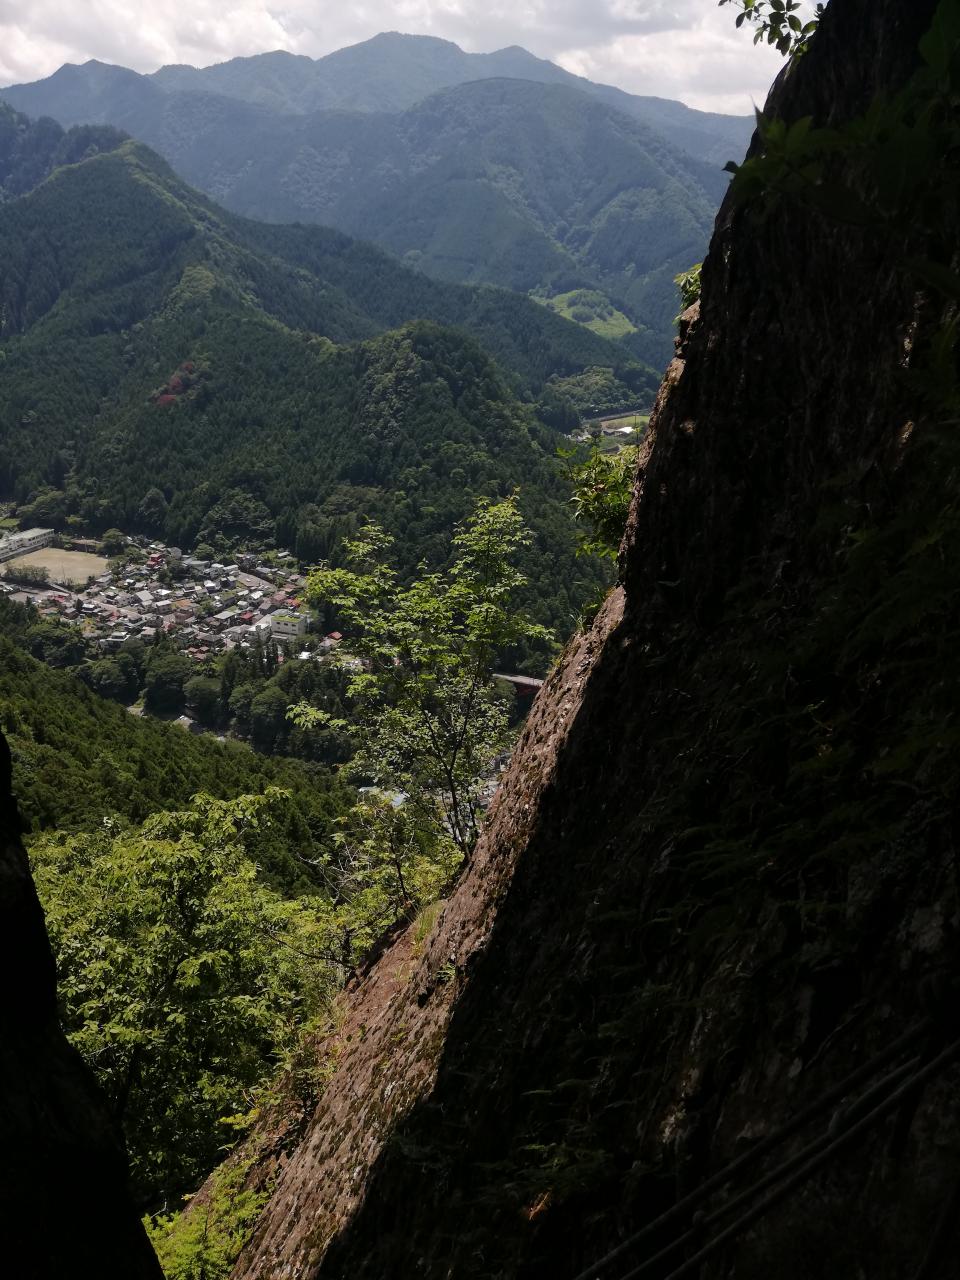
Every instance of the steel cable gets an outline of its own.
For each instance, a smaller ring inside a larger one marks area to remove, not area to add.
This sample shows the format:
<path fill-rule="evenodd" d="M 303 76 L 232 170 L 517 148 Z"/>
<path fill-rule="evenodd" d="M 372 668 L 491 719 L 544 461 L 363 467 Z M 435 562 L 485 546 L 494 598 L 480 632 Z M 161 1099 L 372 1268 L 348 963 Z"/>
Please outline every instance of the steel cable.
<path fill-rule="evenodd" d="M 827 1162 L 842 1148 L 847 1146 L 900 1104 L 910 1091 L 925 1084 L 960 1054 L 960 1039 L 952 1043 L 924 1067 L 916 1072 L 856 1123 L 833 1138 L 827 1147 L 813 1155 L 785 1181 L 778 1186 L 746 1213 L 712 1239 L 679 1267 L 670 1273 L 664 1280 L 680 1280 L 695 1270 L 725 1244 L 755 1222 Z M 620 1276 L 618 1280 L 634 1280 L 649 1266 L 649 1261 Z"/>
<path fill-rule="evenodd" d="M 841 1101 L 851 1090 L 875 1073 L 931 1029 L 931 1019 L 924 1019 L 880 1051 L 773 1133 L 730 1162 L 669 1209 L 618 1245 L 584 1271 L 579 1272 L 573 1280 L 595 1280 L 599 1271 L 661 1228 L 693 1208 L 719 1187 L 724 1185 L 732 1175 L 767 1153 L 836 1103 Z"/>
<path fill-rule="evenodd" d="M 642 1275 L 666 1259 L 684 1245 L 692 1242 L 718 1223 L 721 1219 L 750 1201 L 811 1157 L 833 1145 L 836 1133 L 829 1131 L 807 1145 L 787 1160 L 705 1217 L 693 1227 L 642 1263 L 633 1274 Z M 861 1096 L 849 1111 L 842 1113 L 844 1120 L 849 1121 L 873 1105 L 874 1101 L 887 1093 L 906 1075 L 917 1070 L 921 1060 L 917 1056 L 899 1067 Z"/>

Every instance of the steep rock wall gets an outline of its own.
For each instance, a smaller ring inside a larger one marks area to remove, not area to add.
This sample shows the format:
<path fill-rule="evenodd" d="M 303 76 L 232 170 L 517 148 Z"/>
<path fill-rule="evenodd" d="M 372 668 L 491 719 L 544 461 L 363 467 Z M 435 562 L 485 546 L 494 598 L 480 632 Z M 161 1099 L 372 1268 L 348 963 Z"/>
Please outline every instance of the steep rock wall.
<path fill-rule="evenodd" d="M 106 1280 L 161 1280 L 161 1273 L 128 1193 L 125 1155 L 91 1077 L 59 1027 L 54 963 L 20 835 L 19 819 L 11 788 L 11 759 L 7 742 L 0 734 L 0 972 L 3 988 L 0 1003 L 0 1271 L 23 1280 L 61 1280 L 68 1276 L 96 1276 Z"/>
<path fill-rule="evenodd" d="M 661 389 L 621 558 L 621 581 L 589 632 L 574 641 L 538 699 L 476 854 L 420 956 L 403 939 L 352 992 L 331 1081 L 301 1130 L 275 1137 L 253 1178 L 276 1180 L 274 1193 L 234 1274 L 247 1280 L 287 1277 L 624 1277 L 690 1227 L 682 1246 L 641 1274 L 665 1277 L 714 1241 L 702 1277 L 951 1276 L 960 1165 L 958 962 L 956 717 L 960 712 L 956 667 L 957 463 L 923 391 L 922 358 L 942 310 L 909 283 L 899 265 L 914 247 L 828 221 L 800 206 L 737 208 L 726 202 L 703 270 L 703 302 L 684 317 L 681 346 Z M 768 107 L 788 119 L 847 120 L 910 76 L 934 0 L 834 0 L 811 52 L 780 79 Z M 819 1142 L 816 1166 L 724 1241 L 723 1202 Z M 715 1196 L 637 1241 L 635 1234 L 716 1175 Z M 751 1151 L 753 1164 L 726 1177 L 728 1162 Z"/>

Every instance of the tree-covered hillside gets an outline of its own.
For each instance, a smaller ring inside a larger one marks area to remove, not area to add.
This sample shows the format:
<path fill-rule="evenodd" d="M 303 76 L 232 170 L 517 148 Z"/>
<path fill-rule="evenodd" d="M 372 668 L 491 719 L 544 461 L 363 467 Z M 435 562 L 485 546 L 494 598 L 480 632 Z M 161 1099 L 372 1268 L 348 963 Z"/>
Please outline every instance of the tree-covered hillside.
<path fill-rule="evenodd" d="M 353 793 L 326 768 L 259 754 L 244 745 L 186 732 L 178 725 L 133 715 L 123 706 L 96 695 L 76 674 L 55 670 L 29 655 L 25 647 L 36 618 L 0 597 L 0 725 L 12 748 L 15 788 L 27 830 L 94 830 L 108 817 L 138 823 L 153 811 L 183 807 L 200 791 L 226 800 L 276 785 L 291 792 L 298 825 L 287 832 L 290 845 L 306 853 L 331 830 L 333 820 L 346 811 Z"/>
<path fill-rule="evenodd" d="M 185 179 L 238 212 L 258 218 L 319 222 L 376 241 L 438 279 L 496 284 L 549 298 L 578 289 L 599 290 L 629 321 L 619 336 L 629 350 L 660 367 L 671 354 L 674 274 L 700 258 L 725 185 L 721 164 L 744 153 L 751 121 L 694 112 L 678 103 L 638 97 L 576 77 L 517 48 L 470 56 L 447 42 L 392 34 L 314 61 L 281 53 L 236 60 L 204 70 L 171 66 L 149 77 L 97 63 L 63 68 L 47 80 L 2 91 L 13 105 L 68 121 L 110 121 L 157 149 Z"/>
<path fill-rule="evenodd" d="M 403 114 L 392 116 L 335 112 L 279 120 L 251 107 L 240 131 L 226 117 L 214 133 L 184 140 L 170 157 L 184 175 L 235 208 L 264 219 L 320 221 L 378 242 L 436 278 L 477 283 L 486 282 L 549 297 L 583 287 L 598 287 L 625 310 L 636 331 L 623 340 L 629 348 L 658 364 L 667 356 L 675 307 L 674 275 L 701 256 L 723 184 L 721 173 L 677 151 L 653 131 L 572 89 L 514 80 L 487 80 L 441 92 Z"/>
<path fill-rule="evenodd" d="M 78 125 L 66 131 L 54 120 L 48 117 L 33 121 L 0 100 L 0 203 L 29 192 L 57 168 L 67 164 L 73 164 L 104 151 L 113 150 L 124 141 L 125 134 L 107 125 Z"/>
<path fill-rule="evenodd" d="M 312 230 L 259 228 L 231 218 L 175 179 L 162 160 L 132 142 L 115 152 L 58 172 L 31 195 L 0 210 L 0 297 L 3 301 L 0 490 L 21 504 L 21 519 L 63 527 L 68 519 L 93 533 L 114 526 L 161 536 L 186 548 L 215 529 L 242 545 L 289 545 L 310 559 L 331 554 L 364 516 L 376 516 L 396 537 L 407 572 L 424 559 L 442 563 L 453 525 L 468 512 L 473 497 L 502 495 L 516 487 L 538 542 L 530 557 L 541 619 L 563 631 L 598 577 L 594 566 L 576 563 L 567 495 L 553 460 L 557 438 L 515 394 L 504 374 L 468 334 L 421 321 L 372 337 L 389 323 L 429 312 L 432 290 L 443 318 L 469 324 L 519 370 L 514 385 L 534 387 L 549 374 L 578 369 L 611 344 L 522 298 L 431 284 L 376 252 Z M 161 489 L 164 503 L 142 507 L 152 489 Z M 625 367 L 623 376 L 645 382 L 647 371 Z"/>

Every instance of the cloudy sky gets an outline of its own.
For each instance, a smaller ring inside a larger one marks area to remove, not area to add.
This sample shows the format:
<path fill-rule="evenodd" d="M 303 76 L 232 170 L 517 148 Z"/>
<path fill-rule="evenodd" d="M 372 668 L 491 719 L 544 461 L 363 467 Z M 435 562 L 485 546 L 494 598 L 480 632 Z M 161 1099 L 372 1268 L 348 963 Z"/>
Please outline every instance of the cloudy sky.
<path fill-rule="evenodd" d="M 516 43 L 575 72 L 635 92 L 679 99 L 699 108 L 748 114 L 754 101 L 760 103 L 781 62 L 773 50 L 753 47 L 748 31 L 735 29 L 733 8 L 718 9 L 716 0 L 353 0 L 129 0 L 0 0 L 0 85 L 29 81 L 48 75 L 64 62 L 83 62 L 91 57 L 149 72 L 166 63 L 201 65 L 279 48 L 316 57 L 388 29 L 448 38 L 471 52 L 484 52 Z"/>

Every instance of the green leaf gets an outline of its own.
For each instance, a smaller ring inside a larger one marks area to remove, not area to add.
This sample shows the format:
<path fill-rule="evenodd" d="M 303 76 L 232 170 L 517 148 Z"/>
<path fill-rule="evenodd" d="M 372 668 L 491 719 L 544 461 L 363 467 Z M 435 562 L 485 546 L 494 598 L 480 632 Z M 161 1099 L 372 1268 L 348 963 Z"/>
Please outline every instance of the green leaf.
<path fill-rule="evenodd" d="M 947 75 L 960 43 L 960 7 L 955 0 L 940 0 L 929 29 L 919 41 L 919 50 L 922 58 L 939 77 Z"/>

